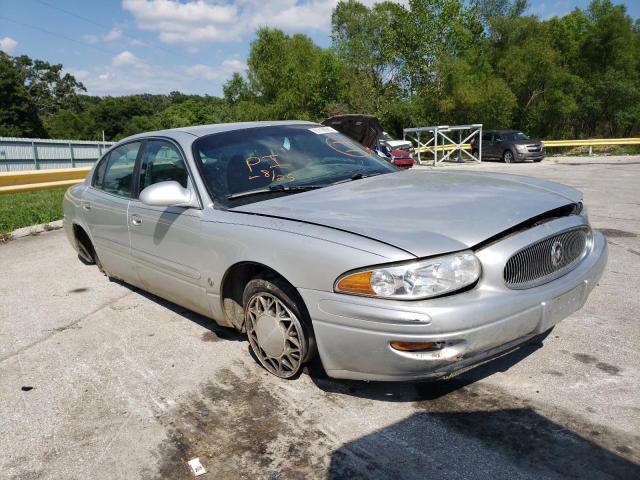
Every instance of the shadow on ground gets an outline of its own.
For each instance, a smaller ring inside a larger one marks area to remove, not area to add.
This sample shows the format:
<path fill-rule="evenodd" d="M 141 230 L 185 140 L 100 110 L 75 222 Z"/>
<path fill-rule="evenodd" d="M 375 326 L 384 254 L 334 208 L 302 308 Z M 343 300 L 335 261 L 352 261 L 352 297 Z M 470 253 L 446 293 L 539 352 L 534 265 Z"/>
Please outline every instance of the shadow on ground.
<path fill-rule="evenodd" d="M 545 478 L 624 479 L 640 478 L 640 466 L 549 420 L 529 408 L 475 411 L 418 412 L 402 421 L 343 445 L 332 453 L 327 478 L 332 480 L 366 478 L 390 479 L 461 478 Z"/>
<path fill-rule="evenodd" d="M 138 294 L 199 325 L 208 330 L 203 336 L 203 341 L 231 340 L 236 341 L 246 341 L 246 336 L 234 329 L 220 326 L 215 321 L 181 306 L 145 291 L 138 288 L 118 279 L 112 278 L 110 280 Z"/>

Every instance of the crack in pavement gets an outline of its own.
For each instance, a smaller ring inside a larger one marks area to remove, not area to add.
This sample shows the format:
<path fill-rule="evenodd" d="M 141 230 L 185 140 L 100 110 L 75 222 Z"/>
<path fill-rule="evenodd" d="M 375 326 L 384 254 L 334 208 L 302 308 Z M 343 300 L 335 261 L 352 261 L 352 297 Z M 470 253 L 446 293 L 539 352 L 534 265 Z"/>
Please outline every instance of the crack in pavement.
<path fill-rule="evenodd" d="M 107 301 L 86 314 L 70 323 L 54 329 L 48 334 L 37 340 L 7 355 L 0 357 L 0 364 L 14 357 L 47 340 L 60 333 L 62 333 L 66 330 L 74 326 L 113 303 L 122 300 L 128 296 L 136 293 L 137 292 L 130 291 L 119 297 Z"/>

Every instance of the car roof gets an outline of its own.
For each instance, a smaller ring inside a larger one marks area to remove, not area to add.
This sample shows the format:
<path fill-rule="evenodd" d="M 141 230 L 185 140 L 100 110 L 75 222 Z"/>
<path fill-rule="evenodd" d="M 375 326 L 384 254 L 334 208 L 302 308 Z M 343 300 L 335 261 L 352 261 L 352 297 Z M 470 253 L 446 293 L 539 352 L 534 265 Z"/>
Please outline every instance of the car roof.
<path fill-rule="evenodd" d="M 155 136 L 161 136 L 172 137 L 178 134 L 184 133 L 199 137 L 211 134 L 226 132 L 236 130 L 270 126 L 287 125 L 318 125 L 317 123 L 299 120 L 288 120 L 284 121 L 265 121 L 245 122 L 225 123 L 182 127 L 146 132 L 130 136 L 117 143 L 127 140 Z"/>
<path fill-rule="evenodd" d="M 520 130 L 508 129 L 487 129 L 482 131 L 484 132 L 482 133 L 513 133 L 520 132 Z"/>

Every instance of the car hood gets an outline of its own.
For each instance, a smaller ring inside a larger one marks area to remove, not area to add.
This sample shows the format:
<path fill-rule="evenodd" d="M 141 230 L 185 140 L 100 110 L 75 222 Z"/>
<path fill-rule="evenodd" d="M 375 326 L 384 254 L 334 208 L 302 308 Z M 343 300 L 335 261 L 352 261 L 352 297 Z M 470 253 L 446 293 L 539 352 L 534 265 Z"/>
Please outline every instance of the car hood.
<path fill-rule="evenodd" d="M 403 171 L 357 180 L 319 189 L 257 202 L 232 208 L 233 211 L 301 221 L 350 232 L 392 245 L 418 257 L 425 257 L 469 248 L 531 218 L 553 209 L 580 201 L 582 195 L 577 190 L 563 185 L 527 177 L 503 174 L 425 170 L 421 171 Z"/>
<path fill-rule="evenodd" d="M 411 148 L 412 145 L 410 141 L 402 140 L 388 140 L 384 142 L 391 148 L 404 148 L 406 147 Z"/>

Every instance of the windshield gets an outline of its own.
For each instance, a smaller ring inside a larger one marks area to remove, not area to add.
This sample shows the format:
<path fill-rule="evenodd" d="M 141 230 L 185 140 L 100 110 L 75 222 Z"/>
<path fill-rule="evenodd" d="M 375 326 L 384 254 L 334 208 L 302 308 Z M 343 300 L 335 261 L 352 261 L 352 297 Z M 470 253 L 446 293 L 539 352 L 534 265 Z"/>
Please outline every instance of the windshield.
<path fill-rule="evenodd" d="M 394 139 L 394 138 L 390 136 L 387 132 L 382 132 L 381 136 L 380 138 L 385 141 L 393 141 Z"/>
<path fill-rule="evenodd" d="M 527 135 L 522 132 L 508 132 L 508 133 L 501 134 L 505 141 L 530 140 L 528 139 L 530 139 Z"/>
<path fill-rule="evenodd" d="M 194 158 L 199 165 L 203 177 L 213 197 L 221 202 L 241 196 L 251 201 L 264 200 L 268 193 L 301 191 L 306 187 L 318 188 L 338 182 L 397 171 L 397 168 L 330 127 L 319 127 L 312 125 L 288 125 L 249 128 L 214 134 L 195 140 L 193 148 Z M 266 195 L 241 195 L 253 191 L 263 191 Z"/>

